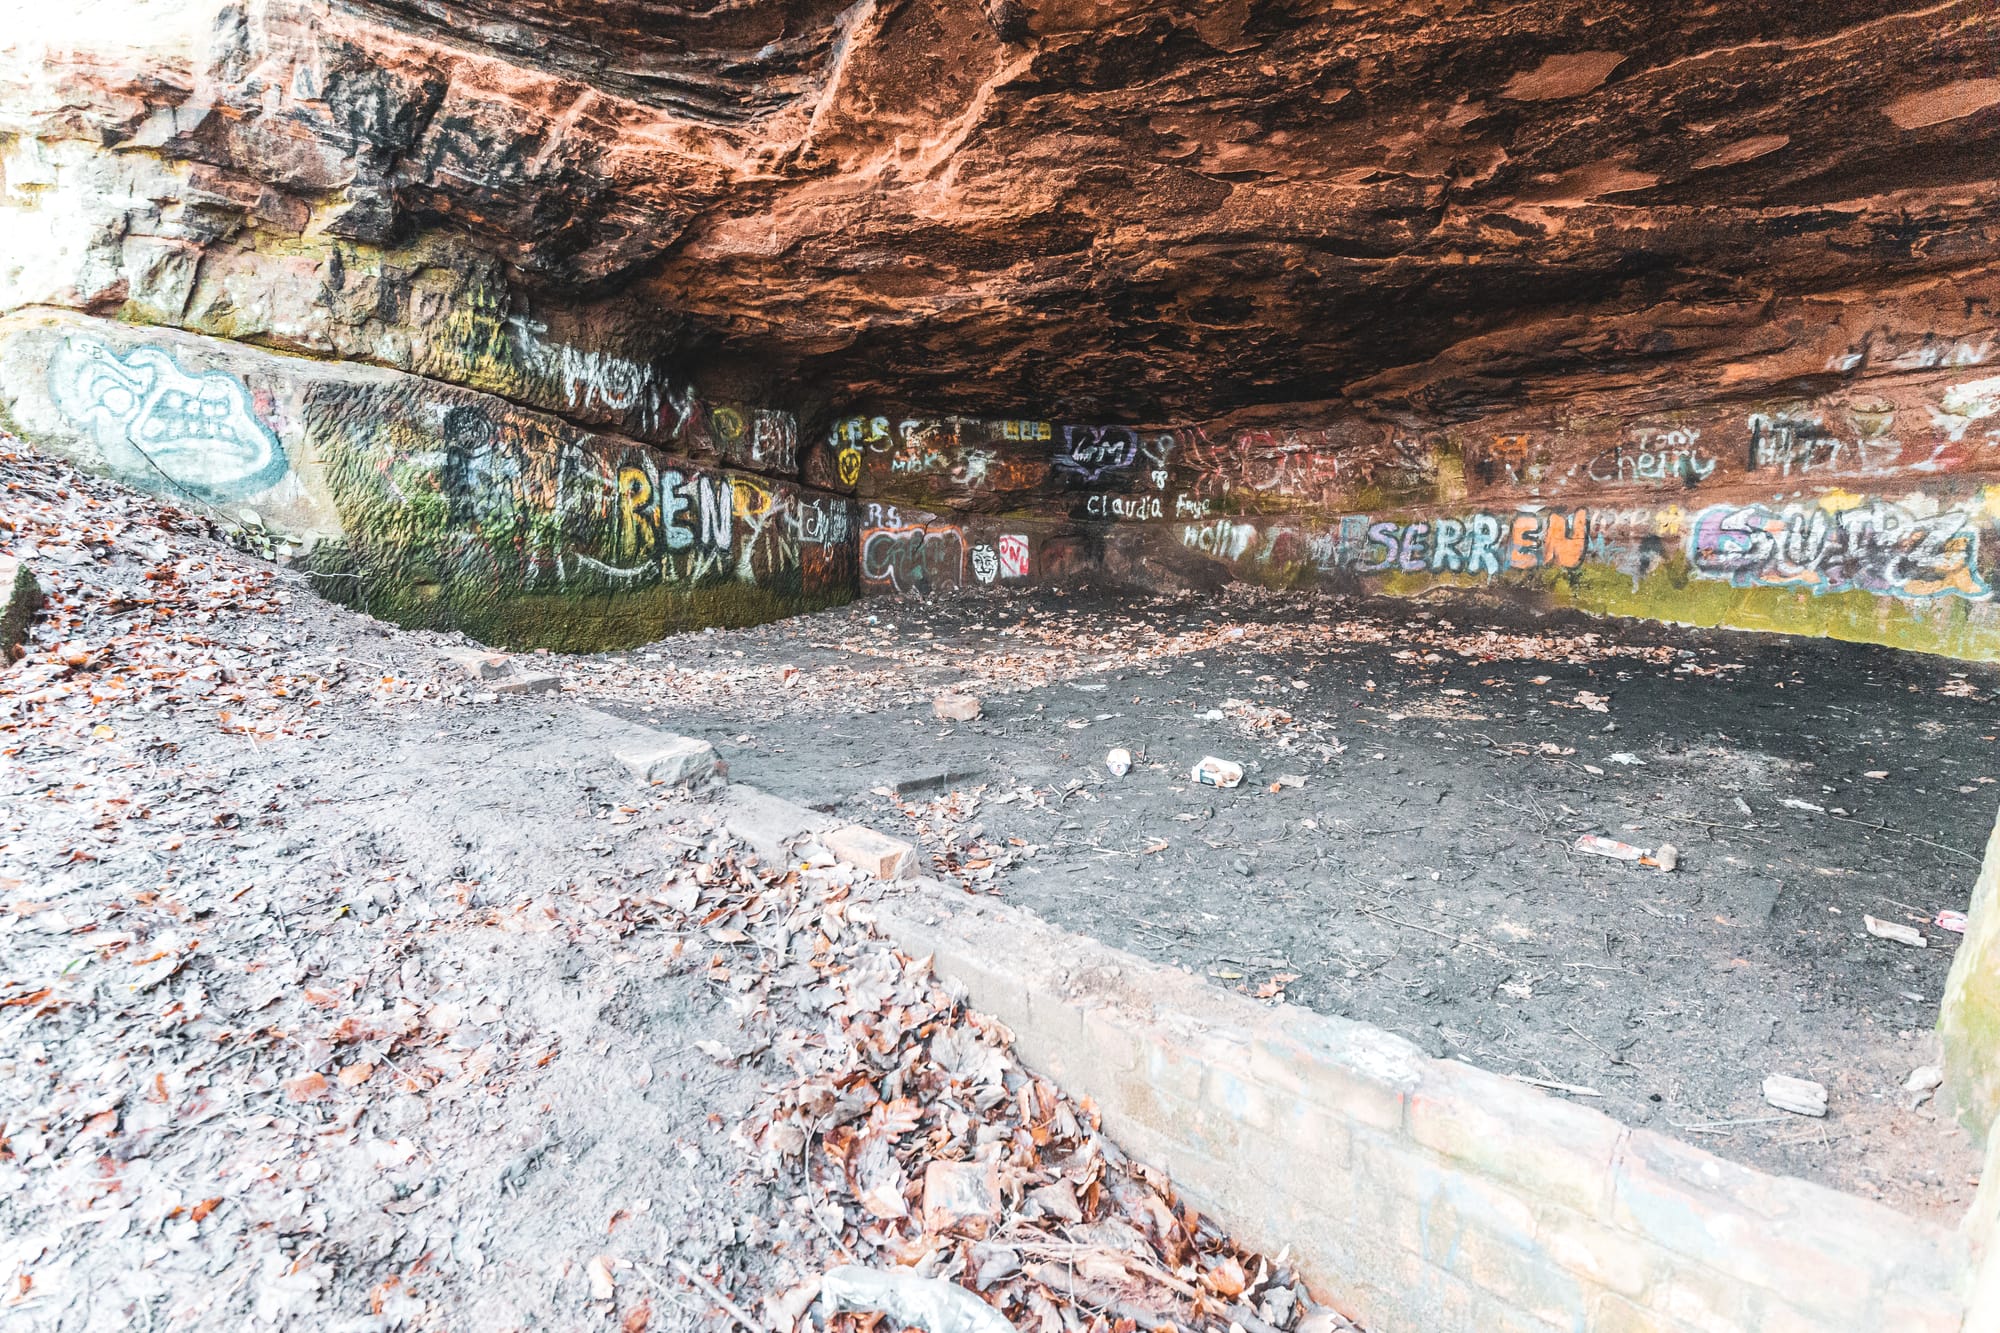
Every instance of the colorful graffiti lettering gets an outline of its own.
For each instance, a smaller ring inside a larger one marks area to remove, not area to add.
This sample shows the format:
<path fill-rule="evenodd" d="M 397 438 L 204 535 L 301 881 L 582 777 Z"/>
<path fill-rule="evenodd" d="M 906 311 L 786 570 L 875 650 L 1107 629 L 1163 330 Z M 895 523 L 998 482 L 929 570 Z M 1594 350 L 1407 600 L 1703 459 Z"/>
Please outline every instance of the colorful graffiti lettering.
<path fill-rule="evenodd" d="M 1030 543 L 1024 535 L 1005 535 L 997 538 L 996 545 L 1000 576 L 1004 579 L 1019 579 L 1028 577 L 1030 573 Z"/>
<path fill-rule="evenodd" d="M 250 392 L 241 380 L 225 371 L 185 372 L 167 351 L 144 345 L 121 356 L 93 338 L 66 337 L 49 361 L 49 387 L 56 406 L 104 451 L 107 464 L 126 479 L 156 488 L 162 477 L 176 488 L 212 502 L 242 499 L 267 490 L 286 478 L 290 465 L 276 434 L 254 410 Z"/>
<path fill-rule="evenodd" d="M 968 549 L 962 531 L 956 526 L 909 526 L 866 529 L 862 538 L 860 573 L 863 582 L 886 587 L 898 592 L 920 594 L 937 587 L 950 587 L 962 585 Z"/>
<path fill-rule="evenodd" d="M 577 433 L 544 416 L 492 404 L 461 402 L 446 407 L 408 395 L 370 397 L 359 414 L 351 385 L 316 385 L 304 410 L 326 459 L 350 542 L 417 581 L 513 592 L 619 593 L 648 588 L 735 582 L 769 586 L 795 578 L 804 541 L 838 545 L 851 528 L 847 502 L 755 476 L 699 467 L 641 445 Z M 372 424 L 365 434 L 345 425 L 361 416 Z"/>
<path fill-rule="evenodd" d="M 1952 596 L 1983 601 L 1992 594 L 1977 570 L 1978 534 L 1965 511 L 1946 511 L 1920 516 L 1904 506 L 1884 501 L 1866 501 L 1845 509 L 1799 503 L 1776 508 L 1762 504 L 1712 506 L 1696 516 L 1687 538 L 1687 558 L 1697 577 L 1727 581 L 1736 586 L 1801 588 L 1818 594 L 1853 590 L 1916 599 Z"/>
<path fill-rule="evenodd" d="M 1354 563 L 1358 572 L 1441 572 L 1497 575 L 1504 570 L 1521 571 L 1547 567 L 1570 569 L 1581 565 L 1588 539 L 1589 512 L 1580 508 L 1567 515 L 1526 509 L 1510 515 L 1482 512 L 1459 518 L 1373 522 L 1366 528 L 1366 544 Z"/>

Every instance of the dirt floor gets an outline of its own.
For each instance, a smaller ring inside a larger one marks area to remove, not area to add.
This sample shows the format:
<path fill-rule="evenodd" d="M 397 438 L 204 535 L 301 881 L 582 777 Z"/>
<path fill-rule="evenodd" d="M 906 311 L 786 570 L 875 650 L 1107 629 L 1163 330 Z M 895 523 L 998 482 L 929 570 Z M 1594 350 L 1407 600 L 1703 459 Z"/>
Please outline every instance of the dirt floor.
<path fill-rule="evenodd" d="M 1348 1327 L 1277 1262 L 1240 1250 L 1099 1134 L 1088 1113 L 1012 1061 L 1004 1037 L 846 911 L 886 888 L 835 865 L 777 874 L 724 833 L 732 795 L 641 788 L 613 757 L 619 724 L 558 695 L 469 692 L 438 636 L 405 633 L 318 602 L 300 580 L 222 546 L 201 521 L 0 442 L 0 544 L 36 569 L 51 594 L 21 661 L 0 668 L 0 1325 L 19 1330 L 725 1328 L 738 1318 L 765 1333 L 800 1330 L 826 1271 L 843 1263 L 976 1287 L 1025 1333 L 1111 1333 L 1115 1310 L 1210 1333 L 1333 1333 Z M 861 1333 L 860 1315 L 827 1311 L 826 1333 Z M 957 1211 L 927 1208 L 933 1178 Z"/>
<path fill-rule="evenodd" d="M 941 873 L 1031 907 L 1057 923 L 1260 995 L 1383 1025 L 1438 1055 L 1577 1090 L 1578 1100 L 1763 1168 L 1806 1177 L 1952 1223 L 1970 1198 L 1978 1161 L 1964 1134 L 1904 1082 L 1937 1057 L 1931 1029 L 1957 936 L 1934 925 L 1940 909 L 1964 909 L 1999 796 L 1995 670 L 1868 646 L 1584 619 L 1526 620 L 1502 607 L 1390 604 L 1242 590 L 1202 599 L 1059 592 L 973 593 L 931 603 L 883 599 L 760 630 L 682 636 L 640 651 L 563 663 L 567 686 L 604 706 L 712 739 L 748 783 L 919 834 Z M 1832 1107 L 1823 1122 L 1780 1113 L 1761 1099 L 1761 1079 L 1776 1071 L 1825 1083 Z M 1672 874 L 1576 852 L 1587 832 L 1681 853 Z M 1188 770 L 1206 754 L 1242 762 L 1249 774 L 1235 791 L 1194 785 Z M 985 715 L 970 724 L 940 724 L 930 699 L 947 688 L 980 695 Z M 1921 930 L 1923 949 L 1866 934 L 1867 915 Z M 1102 761 L 1113 746 L 1137 756 L 1130 775 L 1114 779 Z"/>
<path fill-rule="evenodd" d="M 555 694 L 502 694 L 442 655 L 453 643 L 345 613 L 152 501 L 0 448 L 0 539 L 53 589 L 24 660 L 0 671 L 0 1301 L 9 1327 L 720 1327 L 732 1293 L 771 1330 L 791 1330 L 832 1263 L 897 1264 L 976 1285 L 1031 1333 L 1107 1333 L 1106 1311 L 1135 1308 L 1214 1332 L 1327 1333 L 1285 1270 L 1178 1219 L 1165 1178 L 1138 1171 L 923 973 L 845 919 L 845 905 L 882 887 L 829 871 L 776 879 L 720 833 L 727 801 L 634 790 L 590 708 L 713 739 L 742 781 L 917 836 L 940 874 L 1252 994 L 1353 1016 L 1739 1158 L 1955 1221 L 1976 1165 L 1962 1134 L 1902 1082 L 1936 1057 L 1929 1031 L 1955 938 L 1932 920 L 1964 905 L 1994 805 L 1994 671 L 1848 645 L 1239 591 L 1208 599 L 994 592 L 929 603 L 880 600 L 758 630 L 686 635 L 626 654 L 524 660 L 557 676 Z M 1013 1183 L 987 1242 L 933 1232 L 918 1216 L 927 1173 L 999 1157 Z M 1785 1116 L 1759 1099 L 1766 1072 L 1817 1078 L 1832 1092 L 1825 1121 Z M 1573 852 L 1587 832 L 1682 851 L 1670 874 Z M 1234 791 L 1193 785 L 1188 766 L 1212 753 L 1250 770 Z M 939 723 L 931 699 L 951 687 L 984 700 L 979 721 Z M 1864 914 L 1920 929 L 1928 949 L 1869 937 Z M 1114 745 L 1137 758 L 1123 779 L 1102 765 Z"/>

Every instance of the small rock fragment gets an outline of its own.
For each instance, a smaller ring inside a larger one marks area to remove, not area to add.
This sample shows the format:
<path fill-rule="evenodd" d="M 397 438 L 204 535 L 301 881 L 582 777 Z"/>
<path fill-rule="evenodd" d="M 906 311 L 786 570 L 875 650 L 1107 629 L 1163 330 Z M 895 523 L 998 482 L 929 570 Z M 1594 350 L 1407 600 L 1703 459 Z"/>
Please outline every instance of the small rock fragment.
<path fill-rule="evenodd" d="M 1122 748 L 1114 748 L 1108 752 L 1104 763 L 1113 776 L 1123 777 L 1131 770 L 1133 760 L 1129 750 Z"/>
<path fill-rule="evenodd" d="M 1916 1093 L 1927 1093 L 1935 1091 L 1943 1083 L 1943 1073 L 1941 1067 L 1928 1065 L 1916 1068 L 1910 1075 L 1903 1086 L 1905 1091 Z"/>
<path fill-rule="evenodd" d="M 1764 1079 L 1762 1089 L 1765 1101 L 1778 1109 L 1805 1116 L 1822 1117 L 1827 1114 L 1827 1092 L 1824 1086 L 1816 1082 L 1780 1074 L 1772 1074 Z"/>
<path fill-rule="evenodd" d="M 1927 948 L 1927 939 L 1921 932 L 1907 925 L 1882 920 L 1869 915 L 1863 915 L 1867 934 L 1918 948 Z"/>
<path fill-rule="evenodd" d="M 934 713 L 940 721 L 964 722 L 973 720 L 981 716 L 982 706 L 980 699 L 975 696 L 951 692 L 936 695 L 933 702 Z"/>

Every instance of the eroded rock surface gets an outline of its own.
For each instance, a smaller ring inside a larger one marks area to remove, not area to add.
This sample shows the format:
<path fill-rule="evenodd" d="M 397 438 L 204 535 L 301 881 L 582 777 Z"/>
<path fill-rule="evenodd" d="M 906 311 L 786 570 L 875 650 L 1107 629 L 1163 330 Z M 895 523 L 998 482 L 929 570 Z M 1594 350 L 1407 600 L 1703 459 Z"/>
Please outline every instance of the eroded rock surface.
<path fill-rule="evenodd" d="M 784 610 L 795 570 L 820 560 L 825 595 L 1092 572 L 1159 586 L 1364 579 L 1399 592 L 1447 582 L 1512 582 L 1593 609 L 1848 635 L 1983 657 L 2000 651 L 1987 619 L 2000 335 L 1993 163 L 2000 140 L 1995 15 L 1980 0 L 1697 8 L 1549 1 L 1489 13 L 1383 4 L 752 0 L 724 5 L 275 0 L 177 5 L 113 0 L 16 26 L 0 110 L 0 313 L 11 311 L 0 404 L 24 431 L 98 463 L 105 421 L 38 413 L 79 351 L 51 360 L 37 307 L 174 331 L 123 350 L 231 398 L 216 374 L 287 381 L 327 373 L 298 360 L 354 362 L 406 377 L 405 447 L 484 487 L 497 469 L 447 437 L 464 389 L 542 417 L 530 440 L 555 532 L 515 542 L 500 567 L 529 569 L 535 540 L 593 560 L 617 545 L 672 595 L 635 613 L 632 630 Z M 803 535 L 763 566 L 736 553 L 690 577 L 673 542 L 691 459 L 726 464 L 835 521 L 780 500 L 781 529 L 860 534 L 823 557 Z M 466 605 L 494 591 L 490 578 L 432 581 L 399 528 L 374 569 L 386 607 Z M 280 533 L 344 571 L 375 535 L 347 517 Z M 632 591 L 522 578 L 501 591 L 542 597 L 531 617 L 576 619 L 575 601 Z M 205 491 L 152 457 L 127 479 Z M 289 500 L 259 492 L 236 497 L 267 526 Z M 493 536 L 446 504 L 454 544 Z M 263 418 L 251 437 L 318 428 Z"/>

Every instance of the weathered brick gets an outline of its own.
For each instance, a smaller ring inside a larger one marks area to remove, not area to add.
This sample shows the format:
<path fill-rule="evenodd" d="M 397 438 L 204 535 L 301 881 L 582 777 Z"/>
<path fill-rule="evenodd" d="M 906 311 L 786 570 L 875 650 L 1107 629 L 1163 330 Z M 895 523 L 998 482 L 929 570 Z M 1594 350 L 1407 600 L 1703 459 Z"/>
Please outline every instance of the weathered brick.
<path fill-rule="evenodd" d="M 1892 1278 L 1918 1291 L 1949 1291 L 1955 1287 L 1961 1249 L 1958 1239 L 1876 1204 L 1802 1181 L 1763 1175 L 1646 1131 L 1633 1131 L 1619 1156 L 1612 1219 L 1616 1225 L 1742 1284 L 1781 1293 L 1788 1304 L 1835 1321 L 1868 1306 L 1872 1295 Z"/>
<path fill-rule="evenodd" d="M 1286 1152 L 1307 1154 L 1314 1160 L 1334 1167 L 1347 1168 L 1352 1162 L 1352 1128 L 1348 1121 L 1327 1111 L 1310 1100 L 1299 1095 L 1283 1096 L 1272 1094 L 1272 1132 L 1276 1146 Z"/>
<path fill-rule="evenodd" d="M 1400 1245 L 1448 1268 L 1463 1230 L 1477 1225 L 1493 1236 L 1517 1236 L 1522 1245 L 1532 1245 L 1536 1219 L 1530 1201 L 1495 1182 L 1461 1170 L 1453 1170 L 1399 1139 L 1362 1127 L 1353 1132 L 1352 1161 L 1365 1217 L 1389 1232 Z"/>
<path fill-rule="evenodd" d="M 1593 1298 L 1589 1320 L 1585 1327 L 1592 1333 L 1699 1333 L 1693 1327 L 1659 1311 L 1641 1306 L 1613 1293 L 1600 1291 Z"/>
<path fill-rule="evenodd" d="M 1250 1042 L 1249 1067 L 1252 1076 L 1275 1087 L 1293 1086 L 1330 1113 L 1379 1130 L 1399 1132 L 1404 1128 L 1407 1101 L 1422 1080 L 1427 1058 L 1411 1044 L 1381 1030 L 1315 1015 L 1287 1013 L 1280 1019 L 1281 1037 L 1260 1034 Z"/>
<path fill-rule="evenodd" d="M 1536 1240 L 1554 1262 L 1576 1273 L 1594 1286 L 1637 1300 L 1642 1299 L 1671 1266 L 1671 1255 L 1635 1237 L 1560 1205 L 1542 1204 L 1537 1207 Z"/>
<path fill-rule="evenodd" d="M 849 825 L 826 831 L 820 841 L 836 859 L 879 879 L 896 880 L 914 876 L 917 870 L 917 850 L 911 843 L 886 835 L 862 825 Z"/>
<path fill-rule="evenodd" d="M 1495 1235 L 1476 1225 L 1463 1226 L 1445 1260 L 1432 1261 L 1492 1294 L 1498 1302 L 1542 1322 L 1563 1327 L 1583 1326 L 1591 1297 L 1598 1290 L 1583 1279 L 1516 1234 Z"/>
<path fill-rule="evenodd" d="M 1410 1097 L 1407 1116 L 1410 1137 L 1440 1155 L 1590 1216 L 1599 1216 L 1609 1196 L 1613 1159 L 1624 1128 L 1600 1113 L 1569 1104 L 1514 1081 L 1457 1062 L 1435 1061 L 1426 1069 L 1421 1087 Z"/>

